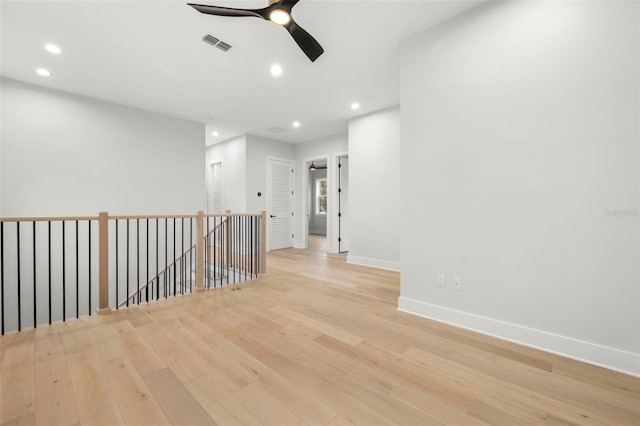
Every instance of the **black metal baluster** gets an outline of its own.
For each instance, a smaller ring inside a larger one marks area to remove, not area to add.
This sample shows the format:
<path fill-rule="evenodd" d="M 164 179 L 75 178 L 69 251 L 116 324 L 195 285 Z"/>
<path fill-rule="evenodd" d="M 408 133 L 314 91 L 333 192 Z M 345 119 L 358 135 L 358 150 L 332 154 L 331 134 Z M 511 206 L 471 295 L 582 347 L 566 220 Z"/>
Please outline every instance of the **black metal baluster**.
<path fill-rule="evenodd" d="M 119 308 L 119 251 L 119 238 L 118 223 L 118 219 L 115 219 L 115 290 L 116 306 L 116 310 L 120 309 Z"/>
<path fill-rule="evenodd" d="M 62 312 L 62 319 L 64 323 L 66 320 L 66 240 L 65 221 L 62 221 Z"/>
<path fill-rule="evenodd" d="M 159 222 L 160 218 L 156 218 L 156 300 L 159 300 L 159 284 L 160 280 L 159 273 Z"/>
<path fill-rule="evenodd" d="M 175 263 L 176 255 L 176 219 L 174 216 L 173 221 L 173 263 L 174 261 L 173 270 L 173 292 L 174 298 L 176 295 L 176 276 L 177 272 L 176 270 L 177 264 Z"/>
<path fill-rule="evenodd" d="M 92 270 L 91 266 L 92 262 L 92 247 L 91 240 L 92 240 L 91 236 L 92 232 L 91 227 L 91 220 L 88 220 L 88 246 L 89 244 L 88 251 L 88 279 L 89 301 L 89 316 L 93 315 L 92 314 Z"/>
<path fill-rule="evenodd" d="M 149 218 L 147 218 L 146 221 L 146 282 L 145 286 L 146 298 L 146 302 L 149 303 Z"/>
<path fill-rule="evenodd" d="M 139 217 L 136 221 L 136 284 L 137 288 L 136 297 L 136 302 L 139 306 L 140 300 L 140 246 L 139 223 Z"/>
<path fill-rule="evenodd" d="M 205 282 L 203 284 L 203 288 L 210 289 L 210 277 L 211 259 L 211 255 L 210 251 L 211 243 L 209 232 L 210 228 L 210 217 L 206 216 L 206 220 L 205 237 L 203 245 L 204 245 L 204 253 L 199 253 L 197 253 L 197 256 L 201 256 L 204 254 L 204 269 L 203 274 Z M 215 218 L 214 220 L 214 227 L 215 225 Z M 215 227 L 214 229 L 214 235 L 215 233 Z M 202 238 L 199 235 L 198 238 Z M 215 279 L 215 273 L 214 275 L 214 281 Z M 215 287 L 215 280 L 214 285 Z"/>
<path fill-rule="evenodd" d="M 193 278 L 193 224 L 193 218 L 189 219 L 190 226 L 190 230 L 189 234 L 190 238 L 190 243 L 189 248 L 190 246 L 189 255 L 189 283 L 190 289 L 189 287 L 190 292 L 193 292 L 193 288 L 192 290 L 193 284 L 192 282 Z"/>
<path fill-rule="evenodd" d="M 0 329 L 1 335 L 5 335 L 5 308 L 4 304 L 5 300 L 4 281 L 4 222 L 0 222 L 0 298 L 2 299 L 0 317 Z"/>
<path fill-rule="evenodd" d="M 255 263 L 255 241 L 254 236 L 255 238 L 254 230 L 255 220 L 255 216 L 252 216 L 250 220 L 250 241 L 251 259 L 250 270 L 252 279 L 254 276 L 255 266 L 254 261 Z"/>
<path fill-rule="evenodd" d="M 49 312 L 49 324 L 53 323 L 52 322 L 52 288 L 51 265 L 51 221 L 48 221 L 48 289 L 49 295 L 48 293 L 49 308 L 48 306 Z"/>
<path fill-rule="evenodd" d="M 213 266 L 213 287 L 216 288 L 218 276 L 221 275 L 219 271 L 220 269 L 220 260 L 221 256 L 220 251 L 220 231 L 222 227 L 222 222 L 219 223 L 217 215 L 213 217 L 214 224 L 214 228 L 213 232 L 211 236 L 211 243 L 210 243 L 213 248 L 213 252 L 210 257 L 210 262 Z"/>
<path fill-rule="evenodd" d="M 165 268 L 169 267 L 168 266 L 168 218 L 165 218 Z M 168 294 L 167 272 L 169 271 L 165 271 L 163 275 L 164 275 L 164 292 L 165 300 L 168 296 L 167 292 Z"/>
<path fill-rule="evenodd" d="M 181 256 L 184 256 L 184 216 L 180 220 L 180 239 L 182 242 L 182 250 L 180 250 L 180 294 L 184 294 L 184 289 L 185 291 L 184 285 L 185 273 L 184 266 L 184 258 Z"/>
<path fill-rule="evenodd" d="M 76 281 L 75 279 L 76 285 L 76 318 L 79 318 L 79 221 L 77 220 L 75 221 L 76 229 L 76 264 L 75 262 L 76 268 Z"/>
<path fill-rule="evenodd" d="M 227 250 L 228 246 L 227 239 L 228 235 L 227 230 L 228 222 L 228 218 L 225 217 L 224 219 L 221 216 L 221 223 L 225 222 L 224 223 L 220 230 L 221 232 L 221 258 L 223 263 L 221 263 L 222 271 L 224 271 L 224 275 L 221 274 L 221 278 L 220 282 L 221 288 L 223 285 L 223 280 L 226 278 L 228 281 L 228 255 Z"/>
<path fill-rule="evenodd" d="M 130 220 L 126 219 L 127 223 L 126 242 L 126 306 L 129 307 L 130 283 Z"/>
<path fill-rule="evenodd" d="M 247 222 L 246 223 L 247 216 L 243 216 L 241 219 L 241 223 L 242 235 L 240 244 L 242 248 L 241 251 L 242 270 L 241 271 L 241 280 L 244 281 L 246 277 L 247 271 L 247 253 L 248 255 L 246 244 L 246 240 L 247 234 L 246 230 Z"/>
<path fill-rule="evenodd" d="M 261 217 L 256 219 L 256 244 L 255 248 L 256 252 L 256 274 L 263 272 L 259 269 L 261 269 L 261 252 L 259 248 L 261 245 L 261 240 L 260 242 L 261 234 L 261 230 L 262 222 Z"/>
<path fill-rule="evenodd" d="M 34 329 L 37 324 L 37 292 L 36 285 L 37 287 L 36 272 L 36 223 L 37 222 L 33 221 L 33 319 L 34 317 L 33 325 Z"/>
<path fill-rule="evenodd" d="M 248 269 L 245 274 L 249 274 L 250 279 L 254 278 L 253 277 L 253 220 L 254 216 L 249 216 L 246 223 L 247 229 L 247 241 L 246 239 L 248 261 L 247 266 Z"/>
<path fill-rule="evenodd" d="M 232 240 L 230 247 L 232 255 L 233 278 L 233 283 L 236 283 L 237 257 L 237 253 L 234 249 L 237 238 L 238 229 L 236 217 L 233 217 L 232 220 L 233 225 L 231 238 Z"/>
<path fill-rule="evenodd" d="M 20 222 L 17 222 L 17 285 L 18 307 L 17 305 L 18 311 L 18 331 L 21 331 L 21 272 L 20 263 L 21 258 L 20 253 L 21 252 L 20 247 Z"/>

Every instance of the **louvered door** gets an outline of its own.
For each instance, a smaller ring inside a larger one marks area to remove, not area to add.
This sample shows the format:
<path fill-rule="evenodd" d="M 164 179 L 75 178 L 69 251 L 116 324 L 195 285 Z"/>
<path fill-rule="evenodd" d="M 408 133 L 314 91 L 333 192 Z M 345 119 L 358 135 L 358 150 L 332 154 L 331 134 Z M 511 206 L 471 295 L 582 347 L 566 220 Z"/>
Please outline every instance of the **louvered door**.
<path fill-rule="evenodd" d="M 293 193 L 293 162 L 284 160 L 269 159 L 269 172 L 270 182 L 268 182 L 270 190 L 268 212 L 267 211 L 269 249 L 273 250 L 292 247 Z"/>

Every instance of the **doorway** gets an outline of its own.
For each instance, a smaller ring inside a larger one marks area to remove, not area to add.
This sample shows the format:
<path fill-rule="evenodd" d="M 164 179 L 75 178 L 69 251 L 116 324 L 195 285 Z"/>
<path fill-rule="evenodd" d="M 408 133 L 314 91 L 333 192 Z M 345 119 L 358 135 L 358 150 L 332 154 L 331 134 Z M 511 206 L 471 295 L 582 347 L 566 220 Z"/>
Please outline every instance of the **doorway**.
<path fill-rule="evenodd" d="M 328 157 L 315 157 L 303 160 L 304 174 L 303 184 L 304 234 L 304 249 L 310 249 L 313 241 L 313 248 L 324 247 L 326 253 L 327 241 L 327 237 L 329 233 L 330 212 L 333 201 L 330 196 L 331 175 L 328 172 Z"/>
<path fill-rule="evenodd" d="M 218 214 L 223 213 L 224 206 L 223 181 L 223 177 L 222 162 L 211 163 L 208 175 L 209 181 L 207 187 L 207 213 L 212 214 Z"/>

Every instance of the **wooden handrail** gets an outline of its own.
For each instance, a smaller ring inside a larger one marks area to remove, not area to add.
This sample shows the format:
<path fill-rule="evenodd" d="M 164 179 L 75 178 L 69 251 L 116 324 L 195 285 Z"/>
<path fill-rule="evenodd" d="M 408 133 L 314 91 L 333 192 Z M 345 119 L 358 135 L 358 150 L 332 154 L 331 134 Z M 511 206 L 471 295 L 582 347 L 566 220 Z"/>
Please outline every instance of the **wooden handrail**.
<path fill-rule="evenodd" d="M 101 216 L 61 216 L 59 217 L 0 217 L 0 222 L 43 222 L 78 221 L 99 220 Z M 129 220 L 160 219 L 196 219 L 198 215 L 108 215 L 109 220 Z M 257 216 L 256 214 L 246 213 L 223 213 L 221 214 L 204 214 L 203 217 L 250 217 Z"/>
<path fill-rule="evenodd" d="M 126 220 L 128 219 L 133 220 L 142 219 L 140 220 L 149 219 L 192 219 L 197 218 L 197 215 L 119 215 L 115 216 L 109 216 L 109 220 Z"/>
<path fill-rule="evenodd" d="M 99 220 L 99 216 L 81 216 L 77 217 L 6 217 L 4 218 L 0 217 L 0 222 L 55 222 L 70 221 L 92 221 Z"/>

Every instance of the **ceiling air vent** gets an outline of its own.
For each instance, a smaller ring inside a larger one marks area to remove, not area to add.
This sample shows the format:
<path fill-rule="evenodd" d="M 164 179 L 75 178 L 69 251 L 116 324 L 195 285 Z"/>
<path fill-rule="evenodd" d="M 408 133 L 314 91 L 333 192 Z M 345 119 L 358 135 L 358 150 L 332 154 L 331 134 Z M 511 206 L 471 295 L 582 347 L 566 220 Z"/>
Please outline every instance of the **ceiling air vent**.
<path fill-rule="evenodd" d="M 266 131 L 268 131 L 274 133 L 282 133 L 288 130 L 288 129 L 281 127 L 276 125 L 266 129 Z"/>
<path fill-rule="evenodd" d="M 231 45 L 212 36 L 208 34 L 207 34 L 201 39 L 205 42 L 212 45 L 225 52 L 227 52 L 232 47 Z"/>
<path fill-rule="evenodd" d="M 232 46 L 227 43 L 221 41 L 215 46 L 218 48 L 224 51 L 225 52 L 229 50 Z"/>

